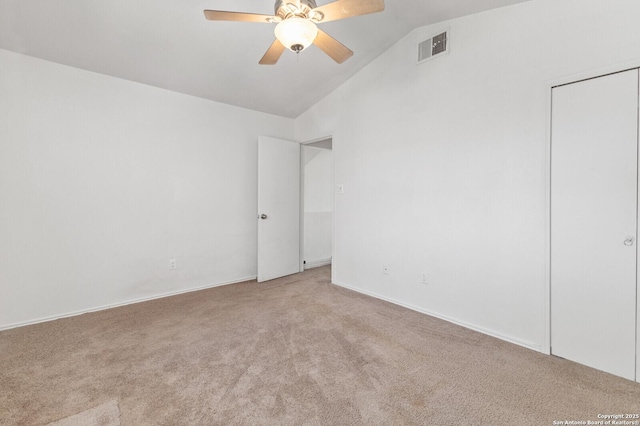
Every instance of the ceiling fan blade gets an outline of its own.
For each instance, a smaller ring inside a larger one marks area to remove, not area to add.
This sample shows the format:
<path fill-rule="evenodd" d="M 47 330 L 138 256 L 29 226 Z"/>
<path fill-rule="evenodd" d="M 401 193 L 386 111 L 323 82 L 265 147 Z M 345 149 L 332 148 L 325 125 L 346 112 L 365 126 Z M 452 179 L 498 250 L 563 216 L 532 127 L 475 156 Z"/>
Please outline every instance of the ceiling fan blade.
<path fill-rule="evenodd" d="M 207 20 L 228 21 L 251 22 L 256 22 L 269 23 L 270 19 L 274 19 L 274 16 L 269 15 L 257 14 L 238 12 L 220 11 L 214 10 L 204 10 L 205 17 Z"/>
<path fill-rule="evenodd" d="M 340 65 L 342 63 L 353 55 L 354 52 L 326 33 L 319 29 L 318 28 L 318 33 L 313 43 Z"/>
<path fill-rule="evenodd" d="M 325 22 L 356 16 L 379 12 L 383 11 L 385 7 L 384 0 L 338 0 L 331 3 L 313 9 L 314 11 L 321 12 L 325 17 L 318 22 Z"/>
<path fill-rule="evenodd" d="M 285 49 L 284 45 L 277 39 L 272 43 L 272 44 L 259 62 L 259 64 L 264 65 L 272 65 L 276 64 Z"/>

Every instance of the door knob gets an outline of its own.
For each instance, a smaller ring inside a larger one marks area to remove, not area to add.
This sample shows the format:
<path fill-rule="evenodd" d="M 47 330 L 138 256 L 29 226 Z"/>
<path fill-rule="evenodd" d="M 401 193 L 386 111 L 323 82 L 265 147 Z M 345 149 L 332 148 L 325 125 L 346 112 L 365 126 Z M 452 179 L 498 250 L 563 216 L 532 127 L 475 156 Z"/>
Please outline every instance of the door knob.
<path fill-rule="evenodd" d="M 260 217 L 260 219 L 267 219 L 267 215 L 265 214 L 261 214 Z"/>
<path fill-rule="evenodd" d="M 629 237 L 624 240 L 624 244 L 627 246 L 632 246 L 634 243 L 634 239 L 633 237 Z"/>

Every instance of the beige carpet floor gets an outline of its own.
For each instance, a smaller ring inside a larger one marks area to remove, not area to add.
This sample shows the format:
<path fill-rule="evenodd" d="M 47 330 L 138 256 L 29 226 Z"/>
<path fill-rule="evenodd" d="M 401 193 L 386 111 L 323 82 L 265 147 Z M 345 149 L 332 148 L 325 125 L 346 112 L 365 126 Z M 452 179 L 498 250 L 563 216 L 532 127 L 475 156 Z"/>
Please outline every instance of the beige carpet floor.
<path fill-rule="evenodd" d="M 120 414 L 117 400 L 112 400 L 93 408 L 86 410 L 74 415 L 47 424 L 47 426 L 120 426 Z"/>
<path fill-rule="evenodd" d="M 327 266 L 266 283 L 241 283 L 0 332 L 0 425 L 45 425 L 49 423 L 79 424 L 172 425 L 550 425 L 555 421 L 596 421 L 599 415 L 640 413 L 640 385 L 561 359 L 547 356 L 375 299 L 331 285 Z M 94 412 L 102 418 L 87 419 Z"/>

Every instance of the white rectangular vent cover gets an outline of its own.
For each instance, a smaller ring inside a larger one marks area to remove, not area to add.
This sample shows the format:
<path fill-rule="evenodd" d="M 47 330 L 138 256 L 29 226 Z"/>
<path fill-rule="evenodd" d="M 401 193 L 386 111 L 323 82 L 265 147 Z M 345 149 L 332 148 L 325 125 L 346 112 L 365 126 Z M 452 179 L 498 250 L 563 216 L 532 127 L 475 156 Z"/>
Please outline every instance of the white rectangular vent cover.
<path fill-rule="evenodd" d="M 448 53 L 449 49 L 449 31 L 447 30 L 428 39 L 418 44 L 418 63 L 421 63 L 442 55 Z"/>

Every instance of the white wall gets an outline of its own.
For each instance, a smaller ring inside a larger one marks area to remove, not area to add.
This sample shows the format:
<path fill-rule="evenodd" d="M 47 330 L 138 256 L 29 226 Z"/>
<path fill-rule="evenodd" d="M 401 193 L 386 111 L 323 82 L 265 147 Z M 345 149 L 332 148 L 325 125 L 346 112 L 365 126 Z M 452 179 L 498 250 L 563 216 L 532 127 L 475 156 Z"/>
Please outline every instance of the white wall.
<path fill-rule="evenodd" d="M 257 139 L 260 134 L 293 139 L 293 120 L 259 113 L 84 71 L 0 50 L 0 328 L 80 311 L 256 276 L 256 195 Z M 168 271 L 168 259 L 177 258 L 178 270 Z"/>
<path fill-rule="evenodd" d="M 296 120 L 296 139 L 309 140 L 328 134 L 333 135 L 336 184 L 344 184 L 345 194 L 336 194 L 336 235 L 333 272 L 334 282 L 438 315 L 514 342 L 545 351 L 548 327 L 547 296 L 547 133 L 549 81 L 601 68 L 640 62 L 640 2 L 633 0 L 598 1 L 594 0 L 537 0 L 415 30 L 341 87 Z M 450 55 L 416 66 L 417 43 L 447 27 L 451 28 Z M 383 264 L 390 265 L 390 275 L 382 275 Z M 428 285 L 420 284 L 422 272 L 427 274 Z"/>
<path fill-rule="evenodd" d="M 326 264 L 330 261 L 332 253 L 333 191 L 333 168 L 332 151 L 303 145 L 304 183 L 304 258 L 307 268 Z"/>

